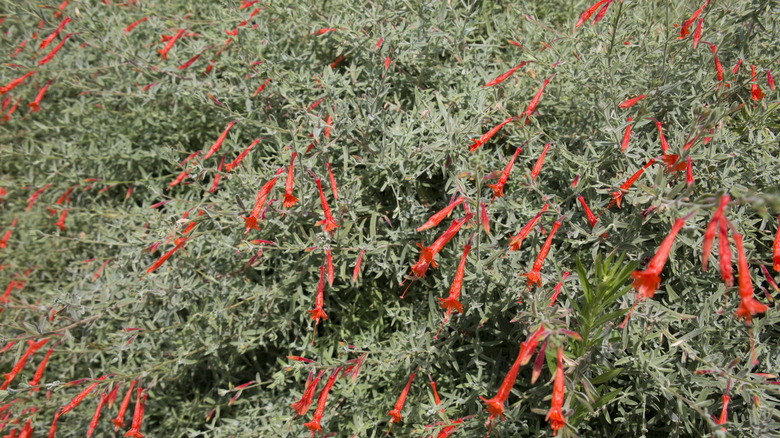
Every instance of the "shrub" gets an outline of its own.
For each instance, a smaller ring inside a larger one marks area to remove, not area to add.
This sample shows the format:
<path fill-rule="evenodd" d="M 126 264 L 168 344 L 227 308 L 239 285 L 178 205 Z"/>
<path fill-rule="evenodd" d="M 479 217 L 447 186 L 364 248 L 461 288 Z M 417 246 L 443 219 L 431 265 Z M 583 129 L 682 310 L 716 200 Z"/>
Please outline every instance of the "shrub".
<path fill-rule="evenodd" d="M 1 248 L 3 367 L 6 373 L 0 424 L 23 434 L 49 429 L 56 415 L 58 436 L 83 435 L 97 407 L 107 401 L 95 430 L 107 436 L 130 381 L 137 381 L 121 430 L 129 431 L 137 397 L 145 397 L 140 433 L 150 436 L 302 436 L 320 415 L 323 436 L 426 435 L 549 436 L 548 411 L 560 402 L 564 436 L 769 436 L 780 432 L 777 416 L 778 318 L 762 266 L 771 267 L 780 201 L 777 168 L 778 93 L 767 83 L 776 60 L 778 2 L 604 2 L 580 28 L 573 25 L 590 4 L 582 2 L 347 2 L 176 2 L 81 2 L 9 4 L 3 16 L 3 122 L 0 126 Z M 731 195 L 722 220 L 729 241 L 744 235 L 747 269 L 734 270 L 735 286 L 728 288 L 714 267 L 728 249 L 738 260 L 738 246 L 718 244 L 705 273 L 700 266 L 705 229 L 725 194 Z M 631 274 L 645 269 L 676 221 L 683 216 L 653 297 L 634 294 Z M 409 273 L 422 251 L 446 231 L 455 218 L 461 225 L 422 276 Z M 751 276 L 758 300 L 771 307 L 742 321 L 733 316 L 748 290 L 735 284 Z M 447 297 L 467 244 L 459 312 L 445 316 L 438 299 Z M 319 375 L 311 409 L 299 418 L 290 407 Z M 465 198 L 440 225 L 417 233 L 416 229 L 459 196 Z M 515 252 L 507 244 L 545 205 L 549 205 Z M 491 188 L 514 155 L 514 163 L 499 198 Z M 296 205 L 282 207 L 289 166 Z M 487 410 L 480 398 L 503 402 L 503 421 Z M 322 197 L 339 227 L 324 230 Z M 38 47 L 67 17 L 71 19 L 44 50 Z M 492 136 L 471 152 L 472 142 L 506 121 Z M 483 86 L 524 61 L 523 65 L 495 86 Z M 322 317 L 315 322 L 318 284 L 322 286 Z M 324 400 L 322 388 L 339 369 L 340 374 Z M 236 168 L 224 167 L 254 143 Z M 87 397 L 72 409 L 60 410 L 81 393 Z M 39 384 L 34 377 L 45 356 L 49 358 Z M 328 282 L 327 255 L 332 259 L 334 282 Z M 534 263 L 543 247 L 549 251 L 541 266 Z M 246 229 L 249 216 L 258 218 L 258 229 Z M 522 276 L 538 271 L 539 286 Z M 584 204 L 594 211 L 594 224 L 585 216 Z M 395 406 L 403 421 L 389 423 Z M 33 71 L 14 88 L 11 81 Z M 312 412 L 322 396 L 324 411 Z M 643 95 L 632 107 L 622 102 Z M 669 149 L 661 150 L 661 129 Z M 724 67 L 719 81 L 715 59 Z"/>

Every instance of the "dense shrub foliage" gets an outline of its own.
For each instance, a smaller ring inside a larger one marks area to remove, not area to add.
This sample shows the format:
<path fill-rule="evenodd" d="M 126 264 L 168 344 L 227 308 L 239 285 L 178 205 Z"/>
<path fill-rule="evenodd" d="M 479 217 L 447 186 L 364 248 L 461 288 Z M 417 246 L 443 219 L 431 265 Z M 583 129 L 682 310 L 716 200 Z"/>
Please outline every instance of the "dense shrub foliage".
<path fill-rule="evenodd" d="M 0 329 L 4 382 L 0 400 L 1 433 L 42 436 L 56 423 L 56 436 L 81 436 L 99 409 L 94 433 L 160 436 L 306 436 L 319 425 L 322 435 L 355 436 L 485 436 L 550 436 L 554 425 L 561 436 L 772 436 L 780 433 L 778 318 L 772 281 L 780 269 L 780 242 L 773 249 L 780 210 L 778 95 L 770 74 L 778 69 L 779 6 L 776 0 L 674 1 L 467 1 L 167 1 L 5 2 L 1 11 L 0 238 Z M 706 272 L 701 268 L 706 229 L 714 214 L 715 242 Z M 439 305 L 462 279 L 462 314 Z M 463 198 L 438 225 L 418 232 L 417 228 L 458 198 Z M 309 387 L 312 406 L 299 417 L 291 407 Z M 118 433 L 112 423 L 127 392 L 129 404 Z M 432 262 L 414 243 L 430 248 L 444 242 Z M 227 166 L 251 145 L 240 164 Z"/>

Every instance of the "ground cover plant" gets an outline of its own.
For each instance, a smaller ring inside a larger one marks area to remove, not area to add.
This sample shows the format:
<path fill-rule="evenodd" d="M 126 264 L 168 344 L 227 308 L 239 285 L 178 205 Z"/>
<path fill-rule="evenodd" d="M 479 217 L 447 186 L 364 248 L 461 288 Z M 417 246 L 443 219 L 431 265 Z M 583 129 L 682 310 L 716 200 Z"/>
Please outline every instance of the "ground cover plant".
<path fill-rule="evenodd" d="M 0 369 L 0 433 L 6 436 L 385 436 L 775 436 L 780 434 L 777 281 L 780 270 L 779 103 L 771 73 L 778 69 L 778 1 L 489 1 L 277 2 L 75 1 L 4 2 L 0 10 L 0 100 Z"/>

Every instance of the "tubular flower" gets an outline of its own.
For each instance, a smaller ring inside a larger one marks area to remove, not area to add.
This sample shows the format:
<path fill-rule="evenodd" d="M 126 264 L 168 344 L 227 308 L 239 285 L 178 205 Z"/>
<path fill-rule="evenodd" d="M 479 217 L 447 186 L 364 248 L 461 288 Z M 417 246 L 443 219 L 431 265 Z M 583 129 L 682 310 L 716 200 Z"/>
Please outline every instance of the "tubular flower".
<path fill-rule="evenodd" d="M 653 258 L 651 260 L 646 270 L 642 271 L 636 270 L 630 275 L 634 278 L 633 287 L 637 292 L 637 299 L 640 301 L 653 297 L 656 290 L 660 283 L 660 275 L 670 251 L 676 235 L 684 225 L 686 218 L 676 220 L 670 232 L 661 244 Z"/>
<path fill-rule="evenodd" d="M 543 84 L 529 104 L 525 112 L 521 115 L 521 117 L 524 113 L 526 117 L 525 121 L 525 125 L 529 123 L 529 119 L 536 107 L 542 95 L 545 88 L 549 83 L 549 82 L 552 77 L 552 75 L 544 80 Z"/>
<path fill-rule="evenodd" d="M 316 336 L 316 327 L 321 319 L 327 319 L 327 315 L 325 313 L 323 309 L 324 301 L 323 293 L 324 285 L 325 267 L 323 264 L 320 268 L 320 277 L 317 291 L 315 299 L 315 308 L 309 311 L 311 320 L 315 320 L 315 326 L 314 335 L 312 339 L 312 344 L 314 341 L 314 336 Z"/>
<path fill-rule="evenodd" d="M 690 27 L 696 19 L 701 13 L 708 3 L 709 0 L 705 0 L 704 4 L 698 9 L 693 13 L 689 19 L 684 21 L 681 27 L 680 35 L 677 39 L 682 39 L 686 37 L 690 32 Z"/>
<path fill-rule="evenodd" d="M 492 128 L 486 133 L 481 136 L 477 141 L 472 139 L 473 143 L 470 147 L 470 152 L 475 150 L 480 147 L 485 143 L 500 130 L 503 126 L 512 121 L 513 117 L 509 117 L 496 126 Z"/>
<path fill-rule="evenodd" d="M 121 404 L 116 418 L 111 421 L 115 427 L 116 432 L 120 427 L 124 427 L 124 416 L 129 403 L 130 399 L 132 395 L 132 391 L 137 381 L 133 380 L 130 385 Z"/>
<path fill-rule="evenodd" d="M 527 236 L 540 219 L 542 214 L 547 210 L 549 204 L 545 204 L 541 210 L 519 231 L 517 235 L 511 237 L 508 244 L 509 246 L 509 251 L 518 251 L 523 241 Z"/>
<path fill-rule="evenodd" d="M 429 247 L 422 247 L 418 242 L 418 245 L 421 249 L 420 258 L 417 263 L 412 266 L 412 273 L 418 278 L 423 278 L 429 266 L 436 268 L 437 266 L 434 260 L 435 255 L 442 250 L 446 244 L 459 230 L 463 225 L 473 217 L 473 213 L 469 213 L 464 218 L 459 221 L 453 221 L 449 228 Z"/>
<path fill-rule="evenodd" d="M 333 287 L 332 286 L 334 278 L 334 272 L 332 260 L 331 252 L 330 248 L 327 248 L 326 251 L 327 268 L 328 272 L 328 280 L 329 286 Z"/>
<path fill-rule="evenodd" d="M 543 164 L 546 153 L 547 152 L 549 148 L 551 143 L 547 143 L 544 147 L 544 148 L 537 161 L 532 169 L 531 174 L 532 179 L 535 180 L 539 173 Z"/>
<path fill-rule="evenodd" d="M 733 286 L 732 259 L 728 238 L 728 232 L 725 220 L 722 216 L 719 220 L 719 225 L 718 244 L 719 266 L 722 279 L 728 288 Z"/>
<path fill-rule="evenodd" d="M 544 260 L 550 248 L 554 234 L 561 225 L 562 218 L 560 218 L 554 222 L 553 226 L 534 263 L 531 272 L 521 275 L 526 276 L 528 287 L 534 284 L 541 286 L 541 276 L 540 271 Z"/>
<path fill-rule="evenodd" d="M 645 170 L 650 166 L 655 163 L 655 159 L 651 159 L 645 166 L 641 168 L 636 172 L 625 182 L 621 186 L 619 190 L 611 193 L 613 199 L 609 205 L 613 204 L 617 204 L 618 208 L 620 208 L 621 201 L 623 196 L 630 188 L 639 178 Z"/>
<path fill-rule="evenodd" d="M 218 138 L 208 150 L 205 155 L 203 161 L 207 159 L 212 155 L 217 152 L 220 147 L 224 141 L 229 131 L 234 125 L 236 121 L 232 121 L 228 123 L 226 128 L 220 135 Z"/>
<path fill-rule="evenodd" d="M 70 17 L 65 17 L 60 23 L 57 29 L 40 42 L 38 50 L 41 50 L 47 47 L 50 43 L 54 41 L 54 40 L 64 28 L 71 20 Z"/>
<path fill-rule="evenodd" d="M 505 80 L 520 68 L 527 64 L 527 61 L 520 62 L 521 63 L 504 73 L 482 86 L 482 88 L 493 86 L 499 84 Z"/>
<path fill-rule="evenodd" d="M 311 432 L 311 436 L 314 437 L 317 432 L 321 432 L 321 421 L 324 411 L 328 393 L 332 387 L 342 368 L 338 367 L 331 373 L 325 386 L 318 396 L 318 402 L 313 419 L 309 422 L 304 424 Z"/>
<path fill-rule="evenodd" d="M 28 107 L 31 108 L 31 111 L 36 112 L 40 110 L 40 103 L 47 89 L 53 80 L 49 80 L 39 91 L 36 97 L 33 102 L 28 103 Z"/>
<path fill-rule="evenodd" d="M 707 261 L 708 261 L 715 236 L 723 210 L 730 200 L 730 195 L 723 195 L 720 200 L 720 204 L 713 215 L 705 231 L 702 249 L 702 267 L 703 271 L 707 271 Z"/>
<path fill-rule="evenodd" d="M 525 341 L 521 343 L 521 349 L 519 355 L 520 361 L 520 365 L 523 366 L 529 363 L 530 360 L 534 353 L 540 337 L 545 334 L 545 330 L 543 324 L 541 324 L 538 330 L 529 336 Z"/>
<path fill-rule="evenodd" d="M 699 42 L 701 35 L 701 30 L 702 26 L 703 18 L 699 18 L 696 29 L 695 28 L 693 39 L 693 47 L 695 50 Z"/>
<path fill-rule="evenodd" d="M 752 325 L 752 316 L 760 313 L 764 313 L 769 307 L 757 301 L 753 295 L 753 289 L 748 266 L 744 251 L 743 243 L 741 234 L 735 233 L 733 235 L 738 255 L 738 290 L 740 298 L 740 304 L 735 314 L 738 320 L 745 319 L 746 326 Z"/>
<path fill-rule="evenodd" d="M 163 49 L 158 50 L 158 51 L 163 59 L 167 60 L 167 55 L 173 46 L 177 39 L 179 39 L 184 33 L 186 29 L 180 29 L 172 38 L 168 39 L 166 44 Z"/>
<path fill-rule="evenodd" d="M 10 91 L 20 84 L 28 77 L 36 73 L 36 70 L 32 70 L 17 78 L 14 79 L 4 86 L 0 87 L 0 96 Z"/>
<path fill-rule="evenodd" d="M 547 343 L 546 339 L 542 344 L 533 365 L 532 370 L 531 384 L 534 385 L 541 373 L 542 368 L 545 358 L 545 354 Z"/>
<path fill-rule="evenodd" d="M 751 63 L 751 89 L 752 99 L 756 101 L 760 100 L 764 97 L 764 93 L 761 90 L 756 83 L 756 79 L 755 66 Z"/>
<path fill-rule="evenodd" d="M 490 234 L 489 218 L 488 218 L 486 206 L 485 207 L 484 201 L 480 201 L 480 222 L 486 234 Z"/>
<path fill-rule="evenodd" d="M 352 278 L 353 283 L 356 283 L 359 275 L 360 273 L 360 267 L 365 250 L 366 249 L 361 249 L 355 265 L 353 271 L 353 280 Z"/>
<path fill-rule="evenodd" d="M 624 152 L 626 149 L 630 140 L 631 128 L 631 124 L 632 118 L 628 117 L 627 121 L 628 123 L 625 130 L 621 145 L 621 152 Z"/>
<path fill-rule="evenodd" d="M 721 413 L 719 418 L 716 419 L 713 415 L 713 418 L 716 422 L 716 424 L 721 425 L 726 423 L 727 421 L 727 411 L 730 400 L 730 399 L 729 395 L 725 394 L 722 396 L 722 400 L 723 404 Z"/>
<path fill-rule="evenodd" d="M 639 101 L 645 98 L 647 96 L 643 94 L 639 96 L 634 98 L 628 99 L 619 104 L 619 107 L 623 109 L 629 108 L 634 105 Z"/>
<path fill-rule="evenodd" d="M 585 200 L 583 196 L 578 196 L 578 200 L 582 206 L 585 212 L 588 222 L 592 228 L 594 227 L 598 220 L 589 208 L 585 202 Z"/>
<path fill-rule="evenodd" d="M 513 156 L 510 160 L 500 176 L 499 181 L 495 184 L 487 184 L 494 192 L 493 199 L 503 197 L 503 187 L 507 181 L 512 168 L 517 156 L 521 151 L 523 147 L 518 147 L 515 152 Z"/>
<path fill-rule="evenodd" d="M 333 234 L 333 230 L 338 227 L 339 227 L 333 218 L 326 199 L 321 186 L 321 182 L 319 178 L 315 178 L 315 182 L 318 188 L 319 193 L 322 207 L 325 218 L 322 220 L 315 223 L 315 226 L 322 226 L 324 231 Z"/>
<path fill-rule="evenodd" d="M 504 421 L 504 404 L 508 397 L 514 384 L 520 367 L 525 364 L 523 362 L 527 363 L 526 357 L 530 357 L 534 351 L 529 354 L 530 343 L 533 343 L 533 349 L 536 345 L 535 339 L 544 327 L 542 326 L 535 334 L 531 336 L 527 342 L 523 342 L 517 357 L 503 381 L 496 395 L 490 399 L 486 399 L 480 395 L 480 399 L 485 403 L 490 414 L 487 423 L 491 423 L 495 418 L 500 416 Z"/>
<path fill-rule="evenodd" d="M 565 425 L 565 419 L 562 414 L 561 410 L 564 399 L 564 390 L 565 386 L 562 359 L 562 349 L 558 347 L 557 354 L 557 365 L 551 407 L 547 414 L 546 419 L 550 420 L 550 425 L 553 430 L 553 436 L 557 435 L 557 431 Z"/>
<path fill-rule="evenodd" d="M 240 164 L 240 163 L 247 155 L 255 145 L 259 143 L 260 139 L 254 139 L 252 143 L 245 149 L 230 163 L 225 166 L 226 172 L 230 172 L 236 167 Z"/>
<path fill-rule="evenodd" d="M 614 0 L 606 0 L 608 1 L 604 4 L 596 15 L 594 19 L 591 23 L 591 27 L 592 26 L 596 24 L 603 19 L 604 16 L 608 8 L 612 2 Z"/>
<path fill-rule="evenodd" d="M 691 160 L 690 156 L 686 157 L 686 185 L 689 186 L 693 184 L 694 182 Z"/>
<path fill-rule="evenodd" d="M 315 378 L 311 382 L 307 382 L 307 385 L 302 396 L 300 400 L 290 405 L 295 412 L 300 416 L 305 415 L 309 408 L 311 404 L 315 390 L 321 378 L 324 373 L 324 370 L 320 370 Z"/>
<path fill-rule="evenodd" d="M 465 268 L 466 259 L 471 248 L 470 242 L 465 245 L 463 253 L 459 264 L 452 284 L 450 290 L 449 296 L 446 298 L 438 298 L 441 308 L 446 310 L 445 323 L 448 319 L 454 309 L 459 313 L 463 313 L 462 305 L 458 299 L 460 295 Z"/>
<path fill-rule="evenodd" d="M 142 400 L 141 398 L 142 388 L 138 387 L 136 390 L 137 399 L 136 402 L 133 419 L 131 424 L 131 428 L 128 432 L 124 434 L 125 437 L 138 438 L 143 438 L 144 435 L 140 433 L 140 428 L 143 417 L 143 412 L 147 395 L 145 392 Z"/>
<path fill-rule="evenodd" d="M 575 30 L 580 26 L 586 22 L 597 10 L 600 6 L 610 0 L 600 0 L 594 4 L 584 12 L 583 12 L 578 20 L 575 25 Z"/>
<path fill-rule="evenodd" d="M 569 275 L 570 273 L 567 271 L 565 271 L 562 276 L 562 280 L 556 285 L 553 291 L 553 295 L 551 297 L 551 301 L 548 307 L 552 307 L 556 300 L 558 295 L 559 294 L 563 283 Z"/>
<path fill-rule="evenodd" d="M 67 405 L 63 407 L 59 413 L 60 416 L 70 411 L 76 407 L 100 382 L 106 378 L 103 376 L 98 378 L 95 382 L 91 384 L 80 393 L 73 398 Z"/>
<path fill-rule="evenodd" d="M 773 269 L 780 273 L 780 215 L 778 215 L 778 228 L 773 244 Z"/>
<path fill-rule="evenodd" d="M 165 261 L 172 256 L 174 252 L 184 246 L 186 238 L 178 238 L 174 240 L 175 246 L 164 254 L 149 267 L 144 275 L 152 273 L 154 271 L 164 264 Z"/>
<path fill-rule="evenodd" d="M 405 402 L 411 384 L 415 376 L 415 372 L 412 372 L 410 377 L 405 387 L 402 391 L 397 400 L 392 410 L 388 411 L 388 415 L 391 416 L 390 423 L 400 423 L 402 420 L 401 411 Z"/>
<path fill-rule="evenodd" d="M 15 364 L 10 372 L 4 374 L 5 381 L 0 386 L 0 390 L 5 390 L 11 382 L 23 368 L 27 360 L 51 338 L 46 338 L 36 343 L 33 341 L 28 341 L 28 347 L 25 352 Z M 14 281 L 12 284 L 16 284 Z"/>
<path fill-rule="evenodd" d="M 330 164 L 326 161 L 326 166 L 328 170 L 329 178 L 330 183 L 334 200 L 338 200 L 337 192 L 337 188 L 335 179 L 331 170 Z"/>
<path fill-rule="evenodd" d="M 30 392 L 30 393 L 39 391 L 38 385 L 45 369 L 48 360 L 54 349 L 49 348 L 46 355 L 37 368 L 33 378 L 29 384 L 33 387 Z"/>
<path fill-rule="evenodd" d="M 264 185 L 256 195 L 256 203 L 251 213 L 248 217 L 244 218 L 246 227 L 245 234 L 252 228 L 260 230 L 257 224 L 258 218 L 262 210 L 268 195 L 275 184 L 277 177 L 274 177 L 274 178 Z M 276 174 L 277 176 L 281 173 L 281 169 Z"/>
<path fill-rule="evenodd" d="M 286 178 L 285 187 L 285 191 L 283 199 L 283 207 L 288 208 L 292 206 L 299 201 L 298 199 L 292 195 L 293 183 L 293 179 L 294 175 L 293 168 L 294 161 L 298 153 L 293 152 L 291 158 L 290 164 Z"/>
<path fill-rule="evenodd" d="M 92 419 L 89 424 L 89 427 L 87 433 L 87 438 L 89 438 L 93 433 L 99 419 L 100 413 L 104 404 L 108 400 L 108 395 L 104 393 L 100 394 L 100 398 Z"/>
<path fill-rule="evenodd" d="M 62 47 L 64 44 L 72 34 L 69 33 L 45 56 L 39 60 L 38 65 L 42 66 L 51 61 L 56 54 Z"/>
<path fill-rule="evenodd" d="M 416 229 L 417 233 L 434 227 L 440 223 L 443 219 L 447 217 L 456 206 L 464 202 L 466 200 L 462 197 L 458 197 L 456 200 L 446 207 L 432 216 L 421 226 Z"/>

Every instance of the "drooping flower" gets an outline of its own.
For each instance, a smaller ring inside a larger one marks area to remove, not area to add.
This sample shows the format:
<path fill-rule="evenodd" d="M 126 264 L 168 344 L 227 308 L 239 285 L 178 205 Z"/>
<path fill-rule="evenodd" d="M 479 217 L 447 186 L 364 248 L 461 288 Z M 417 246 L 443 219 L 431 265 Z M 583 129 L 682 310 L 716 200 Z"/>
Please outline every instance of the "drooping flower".
<path fill-rule="evenodd" d="M 630 275 L 634 278 L 633 287 L 637 292 L 637 299 L 641 301 L 649 298 L 653 298 L 654 294 L 660 283 L 660 274 L 663 268 L 673 244 L 676 235 L 684 225 L 686 218 L 677 219 L 668 235 L 663 241 L 646 269 L 643 271 L 636 270 Z"/>
<path fill-rule="evenodd" d="M 723 210 L 730 200 L 730 196 L 726 194 L 721 197 L 719 205 L 712 217 L 705 231 L 702 249 L 702 267 L 703 271 L 707 271 L 707 263 L 711 250 L 715 236 Z"/>
<path fill-rule="evenodd" d="M 531 272 L 521 275 L 526 277 L 528 286 L 529 287 L 534 284 L 541 286 L 541 276 L 540 271 L 544 260 L 551 246 L 553 236 L 557 230 L 561 225 L 562 218 L 560 218 L 554 222 L 553 226 L 534 263 Z"/>
<path fill-rule="evenodd" d="M 324 370 L 320 370 L 317 375 L 312 381 L 308 381 L 303 394 L 300 400 L 290 405 L 293 410 L 300 416 L 305 415 L 309 408 L 311 404 L 315 390 L 321 378 L 324 373 Z"/>
<path fill-rule="evenodd" d="M 528 362 L 529 358 L 531 357 L 536 346 L 538 336 L 541 334 L 544 327 L 542 325 L 539 330 L 529 337 L 527 341 L 522 343 L 516 359 L 503 381 L 496 395 L 490 399 L 486 399 L 480 395 L 480 398 L 486 406 L 490 415 L 487 421 L 489 425 L 495 418 L 500 416 L 503 421 L 504 405 L 509 395 L 514 384 L 520 367 Z"/>
<path fill-rule="evenodd" d="M 740 298 L 740 304 L 735 314 L 738 320 L 745 319 L 746 325 L 752 325 L 752 317 L 759 313 L 765 313 L 768 307 L 754 299 L 752 283 L 748 266 L 744 251 L 742 234 L 734 233 L 733 236 L 738 256 L 738 290 Z"/>
<path fill-rule="evenodd" d="M 565 418 L 563 417 L 561 409 L 564 401 L 564 390 L 565 386 L 563 369 L 562 354 L 562 348 L 558 348 L 557 353 L 557 367 L 555 377 L 551 407 L 547 414 L 546 419 L 550 420 L 550 425 L 553 430 L 553 436 L 557 435 L 557 431 L 565 425 Z"/>
<path fill-rule="evenodd" d="M 780 215 L 778 215 L 778 228 L 773 244 L 773 269 L 780 273 Z"/>
<path fill-rule="evenodd" d="M 130 399 L 132 395 L 132 391 L 137 381 L 132 380 L 130 385 L 120 406 L 118 412 L 117 417 L 111 420 L 115 428 L 115 433 L 120 427 L 124 427 L 124 416 L 127 408 L 129 404 Z"/>
<path fill-rule="evenodd" d="M 326 199 L 321 186 L 321 182 L 319 178 L 315 178 L 315 182 L 317 186 L 319 193 L 322 207 L 325 218 L 315 224 L 315 226 L 322 226 L 324 231 L 333 234 L 333 230 L 339 226 L 333 218 Z"/>
<path fill-rule="evenodd" d="M 405 387 L 402 391 L 397 400 L 392 410 L 388 411 L 388 415 L 391 416 L 390 423 L 399 423 L 402 421 L 402 417 L 400 413 L 403 408 L 403 406 L 412 382 L 415 376 L 415 372 L 412 372 L 410 377 Z"/>
<path fill-rule="evenodd" d="M 318 403 L 312 421 L 304 424 L 311 432 L 311 436 L 314 437 L 317 432 L 321 432 L 321 420 L 323 415 L 328 394 L 340 372 L 342 368 L 338 367 L 330 374 L 325 386 L 318 396 Z"/>

